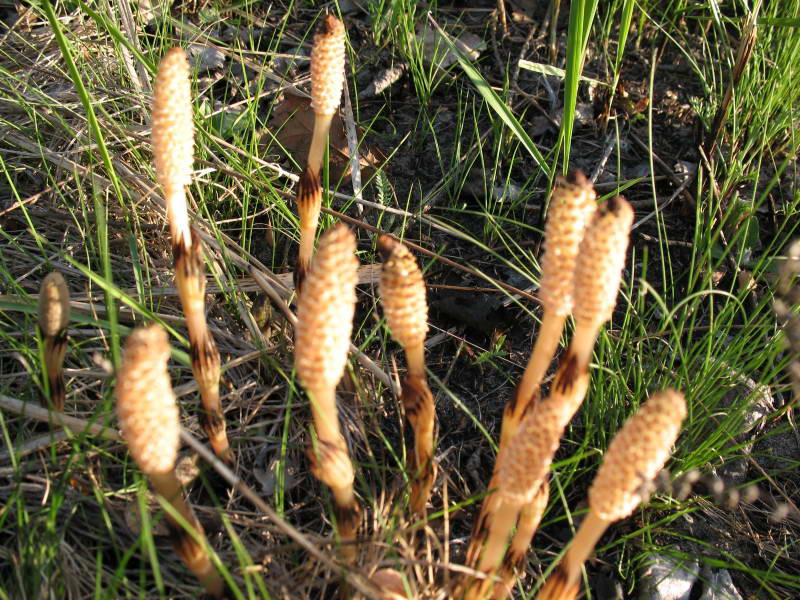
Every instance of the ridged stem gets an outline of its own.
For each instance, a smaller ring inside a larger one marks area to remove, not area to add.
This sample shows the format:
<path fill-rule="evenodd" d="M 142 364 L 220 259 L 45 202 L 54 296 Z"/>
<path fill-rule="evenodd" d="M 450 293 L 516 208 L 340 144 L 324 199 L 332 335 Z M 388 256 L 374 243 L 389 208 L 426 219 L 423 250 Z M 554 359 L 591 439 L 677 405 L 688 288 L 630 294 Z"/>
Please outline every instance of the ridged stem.
<path fill-rule="evenodd" d="M 307 163 L 308 170 L 321 175 L 324 154 L 328 136 L 334 114 L 323 114 L 315 111 L 313 132 L 308 154 Z"/>
<path fill-rule="evenodd" d="M 148 475 L 154 488 L 193 531 L 193 535 L 181 522 L 167 511 L 166 517 L 172 540 L 173 549 L 187 567 L 197 578 L 208 593 L 215 598 L 221 598 L 225 595 L 226 585 L 211 561 L 210 556 L 203 543 L 205 539 L 205 533 L 193 510 L 184 497 L 182 488 L 173 471 L 164 473 Z"/>
<path fill-rule="evenodd" d="M 334 498 L 337 536 L 344 544 L 341 549 L 342 557 L 349 562 L 354 562 L 357 555 L 357 547 L 352 542 L 356 540 L 361 511 L 353 490 L 354 473 L 348 450 L 340 429 L 336 404 L 335 392 L 333 388 L 308 389 L 311 404 L 312 416 L 316 438 L 310 453 L 313 474 L 323 483 L 330 488 Z"/>
<path fill-rule="evenodd" d="M 508 541 L 508 535 L 515 525 L 521 506 L 515 503 L 508 503 L 502 500 L 497 504 L 497 510 L 493 513 L 490 530 L 479 561 L 478 570 L 485 574 L 485 579 L 471 578 L 467 579 L 464 591 L 461 597 L 465 600 L 480 600 L 488 596 L 495 583 L 494 576 L 497 570 L 497 566 L 501 563 Z"/>
<path fill-rule="evenodd" d="M 314 125 L 308 156 L 306 168 L 299 181 L 296 198 L 300 223 L 300 243 L 297 262 L 294 277 L 296 289 L 301 292 L 304 279 L 310 265 L 314 250 L 314 245 L 322 203 L 321 176 L 323 157 L 333 115 L 315 112 Z"/>
<path fill-rule="evenodd" d="M 67 347 L 67 327 L 70 317 L 70 296 L 68 287 L 64 278 L 59 272 L 51 272 L 42 280 L 38 301 L 38 322 L 39 330 L 43 340 L 45 369 L 49 390 L 49 401 L 51 408 L 59 412 L 63 412 L 66 392 L 63 376 L 63 364 Z"/>
<path fill-rule="evenodd" d="M 515 533 L 512 538 L 511 544 L 498 574 L 501 581 L 495 584 L 492 596 L 493 600 L 503 600 L 510 594 L 531 543 L 533 537 L 541 521 L 544 512 L 547 506 L 549 497 L 549 483 L 546 479 L 540 487 L 534 500 L 530 503 L 525 505 L 520 512 Z"/>
<path fill-rule="evenodd" d="M 571 600 L 576 597 L 579 589 L 581 568 L 600 538 L 608 527 L 610 523 L 599 518 L 591 509 L 580 526 L 562 562 L 545 583 L 537 596 L 537 600 Z"/>
<path fill-rule="evenodd" d="M 541 382 L 553 358 L 565 325 L 566 315 L 545 308 L 541 326 L 528 363 L 511 401 L 506 404 L 501 429 L 499 452 L 506 448 L 530 405 L 538 398 Z M 497 494 L 491 492 L 484 501 L 476 525 L 485 519 L 485 515 L 496 510 Z M 481 547 L 471 542 L 467 551 L 467 565 L 475 567 L 480 553 Z M 493 471 L 488 490 L 496 490 L 498 486 L 497 471 L 498 459 Z"/>
<path fill-rule="evenodd" d="M 192 232 L 193 243 L 188 247 L 180 241 L 173 247 L 175 266 L 175 282 L 184 311 L 189 337 L 193 374 L 198 384 L 202 408 L 200 423 L 216 455 L 229 464 L 233 462 L 234 456 L 229 444 L 219 392 L 220 368 L 220 357 L 212 335 L 208 329 L 205 312 L 205 271 L 202 255 L 202 243 Z"/>
<path fill-rule="evenodd" d="M 44 356 L 46 373 L 48 381 L 50 395 L 49 399 L 52 409 L 59 412 L 63 412 L 65 404 L 66 393 L 63 375 L 63 364 L 66 352 L 68 339 L 65 329 L 54 336 L 46 336 L 43 332 L 44 342 Z"/>
<path fill-rule="evenodd" d="M 408 368 L 408 374 L 402 385 L 401 400 L 408 420 L 414 432 L 414 453 L 412 465 L 412 482 L 410 508 L 416 514 L 423 513 L 436 477 L 436 467 L 433 460 L 435 420 L 435 407 L 433 397 L 427 382 L 424 359 L 424 344 L 420 343 L 404 347 Z"/>
<path fill-rule="evenodd" d="M 537 502 L 537 493 L 544 483 L 553 457 L 564 429 L 579 407 L 585 395 L 589 382 L 588 359 L 583 365 L 570 347 L 560 362 L 549 397 L 535 404 L 525 416 L 507 449 L 498 458 L 498 499 L 483 519 L 477 523 L 470 543 L 482 550 L 478 569 L 488 576 L 493 576 L 501 566 L 504 549 L 516 521 L 516 515 L 528 505 Z M 463 586 L 469 594 L 463 597 L 472 599 L 485 598 L 489 587 L 475 585 L 466 577 Z M 508 513 L 514 511 L 514 521 L 509 522 Z"/>

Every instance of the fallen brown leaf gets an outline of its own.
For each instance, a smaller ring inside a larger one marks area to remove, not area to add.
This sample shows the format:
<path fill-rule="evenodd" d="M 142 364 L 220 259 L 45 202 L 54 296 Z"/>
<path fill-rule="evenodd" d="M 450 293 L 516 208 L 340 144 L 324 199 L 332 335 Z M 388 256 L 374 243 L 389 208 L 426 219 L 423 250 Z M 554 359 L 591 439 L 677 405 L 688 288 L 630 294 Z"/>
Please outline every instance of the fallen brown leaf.
<path fill-rule="evenodd" d="M 273 111 L 267 130 L 261 135 L 260 148 L 262 153 L 278 153 L 283 157 L 288 152 L 301 169 L 305 166 L 314 122 L 314 113 L 310 106 L 309 99 L 290 94 L 284 94 L 283 98 Z M 331 126 L 329 139 L 330 149 L 330 178 L 332 183 L 350 174 L 350 156 L 343 121 L 338 113 L 334 116 Z M 367 180 L 373 175 L 376 168 L 386 160 L 378 149 L 360 146 L 359 159 L 362 171 L 362 180 Z M 360 144 L 363 137 L 363 130 L 357 127 L 357 134 Z"/>

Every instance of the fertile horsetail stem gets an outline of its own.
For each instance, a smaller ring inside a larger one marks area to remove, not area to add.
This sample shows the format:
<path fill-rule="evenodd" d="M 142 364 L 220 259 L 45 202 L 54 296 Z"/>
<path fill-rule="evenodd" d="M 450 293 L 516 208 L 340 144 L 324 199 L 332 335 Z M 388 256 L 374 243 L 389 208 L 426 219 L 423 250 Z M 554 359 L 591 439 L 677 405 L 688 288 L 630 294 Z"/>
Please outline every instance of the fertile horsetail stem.
<path fill-rule="evenodd" d="M 505 407 L 502 424 L 499 448 L 501 453 L 507 447 L 529 405 L 537 398 L 541 382 L 552 360 L 564 327 L 566 319 L 572 308 L 574 271 L 580 244 L 596 207 L 596 195 L 591 184 L 581 171 L 573 170 L 567 178 L 558 177 L 551 196 L 544 240 L 544 254 L 542 260 L 542 274 L 538 294 L 544 309 L 542 323 L 528 363 L 512 399 Z M 481 528 L 486 516 L 495 509 L 498 500 L 495 493 L 485 499 L 475 526 L 476 531 Z M 480 556 L 481 546 L 472 542 L 467 551 L 467 565 L 475 567 Z M 497 489 L 497 461 L 488 490 Z"/>
<path fill-rule="evenodd" d="M 186 206 L 185 187 L 191 184 L 194 153 L 194 132 L 189 65 L 184 51 L 179 48 L 172 48 L 165 54 L 160 63 L 154 86 L 154 100 L 152 110 L 152 140 L 156 177 L 163 191 L 173 246 L 180 240 L 187 246 L 191 245 L 189 220 Z"/>
<path fill-rule="evenodd" d="M 157 178 L 164 192 L 173 251 L 176 284 L 185 315 L 191 348 L 192 368 L 200 393 L 203 410 L 200 421 L 214 451 L 222 459 L 229 463 L 233 462 L 233 454 L 230 448 L 219 394 L 220 360 L 215 342 L 207 327 L 205 312 L 205 289 L 206 281 L 201 242 L 192 232 L 189 222 L 185 188 L 191 181 L 194 145 L 189 65 L 183 50 L 173 47 L 162 59 L 155 82 L 152 122 L 153 151 Z"/>
<path fill-rule="evenodd" d="M 411 496 L 411 510 L 416 513 L 423 512 L 435 479 L 436 469 L 433 459 L 434 446 L 435 408 L 433 398 L 427 382 L 424 360 L 424 343 L 428 328 L 427 321 L 428 310 L 425 284 L 416 260 L 406 246 L 384 235 L 378 242 L 383 261 L 380 284 L 380 296 L 387 322 L 394 338 L 403 346 L 408 364 L 408 374 L 402 385 L 401 398 L 406 416 L 414 431 L 413 474 Z"/>
<path fill-rule="evenodd" d="M 594 343 L 603 323 L 610 318 L 617 297 L 629 239 L 629 233 L 633 218 L 633 210 L 622 197 L 617 196 L 600 205 L 590 219 L 575 262 L 573 298 L 573 311 L 576 327 L 565 361 L 574 360 L 577 370 L 587 371 Z M 506 559 L 519 565 L 523 559 L 520 549 L 529 545 L 541 516 L 531 505 L 521 511 L 517 529 L 512 539 L 511 555 Z M 502 597 L 496 587 L 495 598 Z M 542 512 L 547 504 L 541 506 Z"/>
<path fill-rule="evenodd" d="M 542 482 L 532 501 L 524 506 L 520 512 L 516 530 L 501 566 L 498 575 L 501 581 L 495 584 L 492 596 L 493 600 L 504 600 L 510 594 L 517 577 L 517 573 L 521 568 L 532 539 L 540 523 L 548 504 L 549 496 L 549 481 L 545 478 Z"/>
<path fill-rule="evenodd" d="M 619 290 L 634 213 L 630 204 L 619 195 L 601 204 L 594 215 L 581 244 L 575 270 L 573 313 L 576 325 L 575 334 L 571 343 L 581 363 L 588 363 L 596 337 L 602 324 L 611 318 Z"/>
<path fill-rule="evenodd" d="M 344 81 L 345 49 L 345 32 L 343 23 L 332 15 L 326 15 L 315 33 L 311 56 L 311 105 L 314 112 L 314 127 L 310 144 L 306 167 L 299 180 L 296 198 L 300 223 L 300 246 L 294 275 L 295 279 L 296 289 L 300 291 L 312 257 L 322 198 L 320 177 L 325 146 L 330 129 L 332 119 L 339 105 Z"/>
<path fill-rule="evenodd" d="M 63 276 L 57 272 L 51 272 L 44 279 L 41 284 L 38 302 L 38 320 L 40 332 L 44 343 L 44 355 L 46 374 L 48 380 L 51 406 L 55 410 L 63 412 L 65 401 L 65 386 L 63 376 L 63 366 L 67 345 L 67 327 L 70 317 L 70 299 L 69 290 Z"/>
<path fill-rule="evenodd" d="M 547 581 L 537 597 L 540 600 L 571 600 L 576 597 L 579 589 L 581 567 L 608 526 L 613 522 L 627 517 L 645 500 L 644 491 L 668 459 L 687 412 L 683 394 L 674 390 L 666 390 L 652 396 L 624 426 L 613 439 L 606 453 L 602 464 L 589 491 L 589 513 L 581 524 L 562 562 Z"/>
<path fill-rule="evenodd" d="M 355 539 L 361 512 L 353 490 L 354 472 L 345 441 L 340 430 L 335 394 L 335 388 L 342 376 L 346 365 L 356 301 L 357 272 L 359 264 L 355 255 L 356 243 L 354 235 L 344 224 L 338 224 L 321 237 L 318 251 L 310 265 L 303 292 L 298 299 L 295 335 L 295 363 L 298 379 L 309 395 L 316 438 L 310 453 L 313 474 L 332 490 L 336 509 L 336 526 L 338 535 L 343 541 L 350 542 Z M 356 556 L 356 546 L 350 545 L 344 548 L 344 556 L 352 562 Z"/>
<path fill-rule="evenodd" d="M 588 386 L 589 377 L 588 370 L 577 371 L 575 361 L 562 361 L 556 374 L 549 397 L 534 403 L 524 417 L 506 450 L 500 454 L 497 467 L 498 499 L 493 511 L 487 515 L 480 530 L 473 532 L 473 540 L 482 550 L 477 568 L 487 576 L 481 580 L 467 578 L 462 584 L 463 598 L 471 600 L 488 597 L 494 583 L 493 577 L 501 565 L 510 534 L 517 522 L 517 518 L 525 506 L 537 502 L 537 495 L 544 482 L 564 430 L 582 401 Z"/>
<path fill-rule="evenodd" d="M 544 309 L 542 326 L 525 372 L 516 390 L 508 425 L 504 416 L 503 428 L 506 440 L 512 435 L 531 399 L 535 397 L 542 379 L 552 359 L 564 326 L 564 322 L 573 305 L 573 285 L 575 268 L 582 239 L 596 209 L 596 195 L 591 184 L 580 170 L 570 172 L 568 179 L 558 178 L 552 195 L 545 229 L 544 252 L 542 259 L 542 275 L 538 294 Z"/>
<path fill-rule="evenodd" d="M 194 531 L 189 533 L 170 513 L 166 516 L 173 540 L 173 548 L 192 573 L 198 578 L 207 592 L 216 598 L 222 597 L 225 587 L 221 578 L 213 566 L 204 544 L 205 534 L 193 511 L 184 498 L 181 487 L 174 473 L 179 445 L 179 413 L 167 370 L 167 363 L 170 351 L 166 334 L 160 326 L 154 325 L 136 329 L 128 338 L 116 384 L 117 411 L 123 436 L 135 461 L 144 474 L 148 476 L 154 488 Z"/>
<path fill-rule="evenodd" d="M 588 383 L 591 352 L 601 326 L 611 315 L 618 291 L 633 215 L 630 205 L 620 197 L 615 197 L 598 207 L 581 241 L 575 267 L 573 305 L 576 327 L 569 349 L 562 358 L 549 398 L 541 405 L 560 404 L 559 408 L 547 408 L 552 411 L 563 411 L 560 418 L 566 418 L 560 426 L 559 436 L 582 402 Z M 536 404 L 527 413 L 505 449 L 498 454 L 497 499 L 490 502 L 490 509 L 476 525 L 471 542 L 475 547 L 473 555 L 483 548 L 477 568 L 487 574 L 493 574 L 500 564 L 509 533 L 516 523 L 516 516 L 522 511 L 522 521 L 512 545 L 516 550 L 530 543 L 531 523 L 541 517 L 524 506 L 531 503 L 548 470 L 526 469 L 526 457 L 535 456 L 537 466 L 545 459 L 548 468 L 553 455 L 543 457 L 544 447 L 551 443 L 554 455 L 559 440 L 550 436 L 557 420 L 550 419 L 550 426 L 537 421 L 547 416 Z M 479 584 L 471 584 L 469 598 L 483 598 L 488 592 L 488 585 L 485 580 Z"/>

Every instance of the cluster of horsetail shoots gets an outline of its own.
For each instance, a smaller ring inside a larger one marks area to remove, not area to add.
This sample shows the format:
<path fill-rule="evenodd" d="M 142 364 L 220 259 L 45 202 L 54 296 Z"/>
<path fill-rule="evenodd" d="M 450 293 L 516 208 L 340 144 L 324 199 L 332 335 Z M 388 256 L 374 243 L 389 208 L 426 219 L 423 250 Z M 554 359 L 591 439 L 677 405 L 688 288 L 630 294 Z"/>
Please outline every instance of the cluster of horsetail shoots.
<path fill-rule="evenodd" d="M 311 56 L 311 105 L 314 112 L 314 126 L 306 166 L 299 180 L 296 198 L 300 223 L 300 244 L 297 262 L 294 274 L 296 289 L 300 291 L 311 261 L 322 200 L 321 181 L 322 161 L 331 123 L 340 103 L 344 79 L 345 51 L 345 29 L 341 21 L 329 14 L 323 18 L 314 37 Z"/>
<path fill-rule="evenodd" d="M 542 323 L 528 363 L 511 401 L 506 405 L 502 422 L 499 449 L 501 454 L 507 447 L 528 407 L 538 397 L 541 382 L 553 358 L 567 318 L 572 309 L 574 272 L 580 245 L 586 228 L 596 208 L 596 196 L 591 184 L 580 170 L 573 170 L 567 178 L 559 177 L 552 192 L 545 231 L 544 249 L 539 297 L 544 309 Z M 484 501 L 475 526 L 476 533 L 482 528 L 487 515 L 496 510 L 498 499 L 495 494 L 490 494 Z M 471 543 L 467 552 L 467 564 L 476 567 L 481 548 L 479 544 Z M 497 489 L 497 460 L 489 486 L 490 490 Z"/>
<path fill-rule="evenodd" d="M 467 581 L 465 598 L 485 598 L 493 584 L 492 578 L 501 566 L 510 533 L 516 524 L 517 531 L 511 544 L 514 551 L 506 556 L 503 577 L 525 556 L 519 549 L 528 546 L 546 503 L 536 496 L 545 479 L 563 431 L 581 404 L 588 387 L 591 352 L 600 328 L 611 316 L 619 289 L 634 211 L 623 198 L 617 196 L 600 205 L 592 216 L 580 243 L 575 265 L 572 294 L 576 329 L 568 349 L 561 360 L 549 397 L 529 407 L 506 447 L 498 454 L 496 499 L 483 519 L 478 522 L 471 541 L 481 553 L 476 568 L 488 576 L 485 580 Z M 508 586 L 502 582 L 492 594 L 502 598 Z"/>
<path fill-rule="evenodd" d="M 228 441 L 219 392 L 220 358 L 215 342 L 208 328 L 205 313 L 205 292 L 206 280 L 201 241 L 190 226 L 186 198 L 186 187 L 191 181 L 194 147 L 194 135 L 188 61 L 182 49 L 174 48 L 166 53 L 159 66 L 154 88 L 154 101 L 152 115 L 152 142 L 157 179 L 163 191 L 169 223 L 174 262 L 176 285 L 183 308 L 190 340 L 193 373 L 198 384 L 202 407 L 200 422 L 215 453 L 226 462 L 231 463 L 234 457 Z"/>
<path fill-rule="evenodd" d="M 361 511 L 353 490 L 354 472 L 345 440 L 340 430 L 335 389 L 345 370 L 356 302 L 357 271 L 359 263 L 355 255 L 356 243 L 353 233 L 342 223 L 327 231 L 321 238 L 318 249 L 308 270 L 303 293 L 298 298 L 295 337 L 295 363 L 298 379 L 309 396 L 315 435 L 310 452 L 312 471 L 315 477 L 330 488 L 334 497 L 336 526 L 339 538 L 344 542 L 351 542 L 356 538 Z M 346 543 L 342 549 L 343 556 L 351 562 L 355 560 L 357 549 L 355 545 Z"/>
<path fill-rule="evenodd" d="M 59 272 L 50 272 L 41 283 L 38 304 L 38 323 L 44 346 L 44 358 L 49 390 L 49 400 L 51 408 L 63 413 L 66 393 L 63 375 L 63 364 L 67 347 L 67 327 L 70 317 L 70 297 L 68 288 L 64 278 Z"/>
<path fill-rule="evenodd" d="M 122 363 L 117 376 L 116 391 L 117 409 L 122 433 L 131 455 L 141 470 L 149 479 L 155 489 L 180 517 L 180 521 L 168 512 L 166 518 L 170 531 L 174 550 L 211 596 L 221 598 L 226 590 L 223 581 L 213 565 L 205 545 L 205 534 L 191 507 L 184 497 L 181 486 L 174 472 L 180 441 L 179 412 L 167 369 L 170 350 L 165 331 L 160 326 L 153 324 L 133 331 L 126 342 Z M 192 530 L 185 528 L 181 521 Z"/>
<path fill-rule="evenodd" d="M 682 394 L 674 390 L 666 390 L 652 396 L 622 428 L 611 442 L 601 466 L 589 491 L 589 510 L 561 563 L 549 578 L 537 596 L 538 600 L 573 600 L 579 591 L 581 567 L 592 552 L 597 542 L 611 523 L 627 517 L 646 499 L 643 492 L 668 459 L 686 415 L 686 405 Z"/>
<path fill-rule="evenodd" d="M 565 360 L 570 360 L 570 355 L 574 356 L 576 368 L 587 373 L 595 340 L 604 322 L 610 319 L 616 302 L 634 214 L 630 205 L 622 197 L 617 196 L 600 205 L 594 214 L 581 245 L 575 270 L 573 314 L 577 325 Z M 539 508 L 535 506 L 524 507 L 520 514 L 517 530 L 512 538 L 511 551 L 505 562 L 517 568 L 521 567 L 525 554 L 519 550 L 529 546 L 547 503 Z M 495 598 L 505 597 L 496 593 Z"/>
<path fill-rule="evenodd" d="M 412 468 L 411 510 L 418 514 L 423 512 L 436 476 L 436 467 L 433 460 L 435 421 L 435 408 L 432 394 L 428 386 L 424 357 L 424 343 L 428 328 L 427 321 L 428 311 L 425 284 L 416 260 L 406 246 L 385 235 L 379 238 L 378 245 L 383 261 L 380 284 L 380 297 L 389 328 L 394 338 L 403 346 L 408 365 L 407 375 L 402 384 L 401 399 L 406 417 L 414 431 L 414 446 Z"/>
<path fill-rule="evenodd" d="M 487 516 L 485 529 L 478 531 L 479 538 L 471 541 L 479 543 L 482 550 L 477 567 L 486 577 L 482 579 L 466 578 L 463 597 L 468 600 L 476 600 L 488 597 L 495 583 L 494 576 L 501 567 L 509 537 L 522 510 L 535 502 L 544 508 L 547 504 L 537 495 L 547 476 L 552 461 L 565 428 L 578 409 L 588 387 L 589 377 L 588 371 L 578 371 L 573 361 L 561 362 L 549 396 L 533 404 L 521 422 L 516 433 L 508 447 L 499 457 L 497 468 L 497 501 L 494 511 Z"/>

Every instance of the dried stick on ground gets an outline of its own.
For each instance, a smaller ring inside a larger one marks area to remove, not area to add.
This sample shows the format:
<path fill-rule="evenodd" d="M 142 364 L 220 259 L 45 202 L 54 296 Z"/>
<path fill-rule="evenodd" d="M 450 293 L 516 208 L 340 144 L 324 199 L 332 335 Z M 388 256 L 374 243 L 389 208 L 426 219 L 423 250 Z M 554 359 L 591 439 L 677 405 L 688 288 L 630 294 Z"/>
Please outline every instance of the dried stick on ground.
<path fill-rule="evenodd" d="M 686 416 L 686 405 L 682 394 L 674 390 L 666 390 L 653 396 L 623 427 L 611 442 L 601 466 L 589 491 L 589 512 L 581 524 L 570 547 L 559 566 L 549 578 L 537 596 L 538 600 L 572 600 L 578 595 L 581 567 L 608 526 L 613 522 L 628 517 L 645 499 L 643 493 L 669 457 L 683 421 Z"/>
<path fill-rule="evenodd" d="M 313 132 L 308 155 L 306 167 L 299 180 L 296 199 L 300 224 L 300 245 L 296 267 L 294 272 L 296 291 L 301 292 L 303 282 L 311 260 L 322 201 L 321 178 L 322 161 L 332 119 L 340 103 L 344 78 L 345 52 L 345 33 L 344 26 L 334 15 L 325 15 L 315 35 L 311 56 L 311 105 L 315 115 Z"/>
<path fill-rule="evenodd" d="M 581 242 L 575 270 L 573 311 L 576 323 L 576 330 L 568 350 L 561 360 L 549 398 L 531 407 L 508 445 L 508 449 L 498 455 L 498 500 L 474 532 L 472 542 L 483 549 L 477 568 L 489 577 L 494 575 L 500 565 L 509 535 L 519 515 L 523 512 L 508 559 L 509 567 L 519 566 L 525 555 L 520 549 L 528 546 L 546 503 L 536 499 L 536 495 L 545 478 L 553 454 L 546 456 L 545 446 L 553 440 L 552 453 L 557 449 L 559 437 L 583 400 L 589 379 L 589 364 L 594 343 L 603 323 L 610 318 L 615 303 L 625 259 L 633 213 L 629 204 L 620 197 L 615 197 L 598 207 Z M 492 581 L 488 579 L 468 583 L 466 598 L 483 598 L 488 594 Z M 526 461 L 547 465 L 541 474 L 536 469 L 514 474 L 515 469 L 525 469 Z M 508 585 L 501 582 L 502 590 L 496 590 L 495 597 L 502 597 Z M 540 437 L 532 443 L 527 437 Z M 550 437 L 557 430 L 558 437 Z"/>
<path fill-rule="evenodd" d="M 137 465 L 149 479 L 156 490 L 181 518 L 189 530 L 168 512 L 166 517 L 173 541 L 173 548 L 192 573 L 196 576 L 209 594 L 216 598 L 224 597 L 225 584 L 212 564 L 205 546 L 205 534 L 192 509 L 185 499 L 180 484 L 173 472 L 179 447 L 179 413 L 167 369 L 170 350 L 166 333 L 156 324 L 134 330 L 126 342 L 122 364 L 118 373 L 116 388 L 117 408 L 122 434 Z"/>
<path fill-rule="evenodd" d="M 423 512 L 436 476 L 436 467 L 433 460 L 434 448 L 435 414 L 434 400 L 428 385 L 424 359 L 424 343 L 428 328 L 427 321 L 428 311 L 425 284 L 416 260 L 407 247 L 385 235 L 379 238 L 378 244 L 383 260 L 380 288 L 381 301 L 388 324 L 394 338 L 403 346 L 408 364 L 408 374 L 402 384 L 401 399 L 406 416 L 414 431 L 414 448 L 412 466 L 411 510 L 418 514 Z"/>
<path fill-rule="evenodd" d="M 202 409 L 200 421 L 214 451 L 219 457 L 229 463 L 233 462 L 234 456 L 229 446 L 219 392 L 220 360 L 216 344 L 208 329 L 205 314 L 205 289 L 206 281 L 201 242 L 190 227 L 186 202 L 186 187 L 191 181 L 194 145 L 189 68 L 185 53 L 180 48 L 173 48 L 162 58 L 155 83 L 152 122 L 152 137 L 156 175 L 164 193 L 173 251 L 176 285 L 185 314 L 191 349 L 192 369 L 200 391 Z"/>
<path fill-rule="evenodd" d="M 353 490 L 354 473 L 345 440 L 341 434 L 336 404 L 335 389 L 345 370 L 355 308 L 358 261 L 355 255 L 356 243 L 354 235 L 345 225 L 339 224 L 324 234 L 308 271 L 304 290 L 298 299 L 295 335 L 295 364 L 298 378 L 308 394 L 310 400 L 315 434 L 310 453 L 313 474 L 331 489 L 334 496 L 336 527 L 339 538 L 345 542 L 352 542 L 356 537 L 361 511 Z M 353 543 L 343 546 L 343 556 L 352 563 L 356 558 L 357 548 Z"/>
<path fill-rule="evenodd" d="M 591 184 L 581 171 L 575 170 L 566 179 L 559 176 L 551 197 L 545 233 L 541 283 L 538 294 L 544 309 L 542 323 L 528 363 L 512 399 L 505 407 L 500 436 L 499 453 L 507 447 L 528 407 L 538 397 L 540 384 L 552 360 L 564 327 L 566 319 L 572 309 L 574 271 L 580 244 L 586 228 L 596 208 L 596 196 Z M 498 500 L 495 494 L 490 494 L 484 501 L 473 531 L 473 541 L 478 541 L 475 533 L 483 528 L 486 516 L 495 510 Z M 468 548 L 466 564 L 474 568 L 480 557 L 481 545 L 472 542 Z M 498 459 L 488 489 L 493 490 L 497 488 L 497 469 Z"/>
<path fill-rule="evenodd" d="M 38 302 L 38 319 L 40 332 L 44 343 L 44 356 L 45 366 L 49 387 L 49 401 L 52 409 L 60 412 L 64 410 L 66 392 L 63 376 L 63 366 L 67 345 L 67 327 L 70 317 L 70 299 L 68 287 L 62 275 L 57 272 L 51 272 L 44 279 L 41 284 Z"/>

